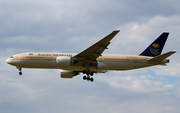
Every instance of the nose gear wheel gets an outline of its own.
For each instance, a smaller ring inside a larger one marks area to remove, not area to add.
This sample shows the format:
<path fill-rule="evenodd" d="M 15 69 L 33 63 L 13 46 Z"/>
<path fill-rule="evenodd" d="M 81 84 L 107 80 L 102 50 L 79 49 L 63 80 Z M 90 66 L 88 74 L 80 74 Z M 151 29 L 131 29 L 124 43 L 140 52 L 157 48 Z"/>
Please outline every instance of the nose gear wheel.
<path fill-rule="evenodd" d="M 22 68 L 21 67 L 17 67 L 17 68 L 19 71 L 19 75 L 22 75 L 22 70 L 21 72 Z"/>

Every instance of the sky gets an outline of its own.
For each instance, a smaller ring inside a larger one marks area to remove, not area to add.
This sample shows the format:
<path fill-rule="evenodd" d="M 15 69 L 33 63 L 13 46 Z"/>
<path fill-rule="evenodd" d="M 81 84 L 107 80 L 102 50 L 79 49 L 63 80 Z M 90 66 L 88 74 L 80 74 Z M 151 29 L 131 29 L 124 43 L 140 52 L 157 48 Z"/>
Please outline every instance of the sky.
<path fill-rule="evenodd" d="M 47 113 L 51 112 L 56 113 L 79 113 L 83 112 L 90 113 L 121 113 L 130 113 L 134 112 L 143 113 L 179 113 L 180 109 L 180 56 L 179 52 L 180 34 L 180 0 L 138 0 L 134 1 L 128 0 L 43 0 L 0 0 L 0 77 L 0 113 Z M 105 54 L 125 54 L 138 55 L 153 41 L 163 32 L 169 32 L 170 34 L 162 53 L 170 51 L 178 51 L 174 55 L 170 56 L 170 63 L 166 66 L 157 66 L 134 70 L 126 71 L 111 71 L 104 74 L 94 74 L 94 83 L 85 81 L 82 74 L 71 79 L 66 79 L 60 78 L 60 70 L 46 69 L 22 69 L 23 75 L 19 76 L 17 68 L 5 63 L 6 59 L 15 54 L 26 52 L 55 52 L 78 53 L 90 46 L 113 31 L 114 30 L 121 30 L 114 38 L 108 48 L 110 49 L 104 51 Z"/>

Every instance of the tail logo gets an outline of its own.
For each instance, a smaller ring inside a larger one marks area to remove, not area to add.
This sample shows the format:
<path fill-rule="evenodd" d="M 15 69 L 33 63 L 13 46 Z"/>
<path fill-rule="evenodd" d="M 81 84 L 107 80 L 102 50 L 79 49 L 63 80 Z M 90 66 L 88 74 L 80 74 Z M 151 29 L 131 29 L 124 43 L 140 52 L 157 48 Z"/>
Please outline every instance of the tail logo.
<path fill-rule="evenodd" d="M 155 55 L 159 54 L 160 53 L 159 50 L 161 49 L 158 49 L 159 45 L 160 44 L 155 44 L 157 43 L 153 44 L 152 45 L 150 48 L 151 53 Z"/>

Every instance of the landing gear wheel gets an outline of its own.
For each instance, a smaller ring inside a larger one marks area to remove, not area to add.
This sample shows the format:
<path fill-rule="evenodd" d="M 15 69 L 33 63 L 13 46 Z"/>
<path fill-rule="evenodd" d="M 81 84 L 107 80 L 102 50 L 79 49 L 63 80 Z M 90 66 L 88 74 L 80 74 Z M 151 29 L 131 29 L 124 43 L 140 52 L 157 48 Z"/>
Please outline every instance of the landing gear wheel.
<path fill-rule="evenodd" d="M 90 75 L 93 76 L 93 72 L 90 72 Z"/>
<path fill-rule="evenodd" d="M 89 76 L 83 76 L 83 80 L 85 80 L 93 82 L 94 80 L 94 78 L 90 78 Z"/>
<path fill-rule="evenodd" d="M 92 77 L 94 73 L 92 72 L 88 69 L 86 70 L 88 71 L 84 70 L 83 69 L 82 73 L 87 75 L 88 76 L 83 76 L 83 80 L 85 80 L 93 82 L 94 80 L 95 79 L 90 77 L 91 75 Z"/>
<path fill-rule="evenodd" d="M 92 78 L 90 78 L 90 81 L 93 82 L 95 80 Z"/>
<path fill-rule="evenodd" d="M 87 81 L 91 80 L 90 79 L 90 77 L 87 77 Z"/>
<path fill-rule="evenodd" d="M 22 75 L 22 72 L 19 72 L 19 75 Z"/>
<path fill-rule="evenodd" d="M 15 67 L 19 70 L 19 75 L 22 75 L 21 69 L 22 71 L 22 67 L 17 67 L 19 66 Z"/>
<path fill-rule="evenodd" d="M 83 74 L 86 74 L 86 70 L 83 70 Z"/>
<path fill-rule="evenodd" d="M 85 76 L 83 76 L 83 79 L 86 80 L 88 78 Z"/>

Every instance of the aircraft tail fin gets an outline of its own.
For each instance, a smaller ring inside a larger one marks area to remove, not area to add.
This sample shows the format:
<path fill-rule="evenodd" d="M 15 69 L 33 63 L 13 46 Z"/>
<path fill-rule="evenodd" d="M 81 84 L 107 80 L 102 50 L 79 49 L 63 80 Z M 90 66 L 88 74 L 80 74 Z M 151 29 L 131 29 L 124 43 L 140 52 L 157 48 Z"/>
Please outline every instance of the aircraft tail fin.
<path fill-rule="evenodd" d="M 154 62 L 161 61 L 165 59 L 175 53 L 177 52 L 175 51 L 171 51 L 163 54 L 150 59 L 147 60 L 150 62 Z"/>
<path fill-rule="evenodd" d="M 165 32 L 163 33 L 152 43 L 139 55 L 146 56 L 150 56 L 154 57 L 160 55 L 162 51 L 166 41 L 169 34 L 170 33 Z"/>

